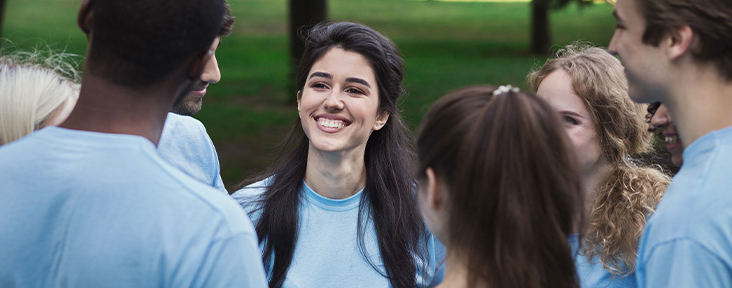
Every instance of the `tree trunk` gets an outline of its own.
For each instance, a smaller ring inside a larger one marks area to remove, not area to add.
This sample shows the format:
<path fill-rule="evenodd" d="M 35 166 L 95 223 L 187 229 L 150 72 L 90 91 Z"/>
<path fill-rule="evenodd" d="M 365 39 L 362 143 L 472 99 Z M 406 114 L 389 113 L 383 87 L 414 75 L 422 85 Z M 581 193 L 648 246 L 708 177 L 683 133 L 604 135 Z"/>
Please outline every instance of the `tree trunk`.
<path fill-rule="evenodd" d="M 532 53 L 540 55 L 548 55 L 550 51 L 550 46 L 549 15 L 549 0 L 532 0 L 532 28 L 531 51 Z"/>
<path fill-rule="evenodd" d="M 2 30 L 4 23 L 4 19 L 6 3 L 6 0 L 0 0 L 0 35 L 2 35 Z"/>
<path fill-rule="evenodd" d="M 318 23 L 326 20 L 327 16 L 327 0 L 289 0 L 289 26 L 290 58 L 291 64 L 289 85 L 291 88 L 289 92 L 296 92 L 296 73 L 299 60 L 304 50 L 304 43 L 301 38 L 300 35 Z M 289 96 L 287 102 L 292 100 Z"/>

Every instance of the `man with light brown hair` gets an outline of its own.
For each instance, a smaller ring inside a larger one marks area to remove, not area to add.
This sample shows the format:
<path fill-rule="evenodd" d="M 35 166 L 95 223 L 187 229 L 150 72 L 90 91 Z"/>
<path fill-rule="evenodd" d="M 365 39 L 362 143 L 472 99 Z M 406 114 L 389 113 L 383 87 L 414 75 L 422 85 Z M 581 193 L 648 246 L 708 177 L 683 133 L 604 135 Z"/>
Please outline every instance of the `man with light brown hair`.
<path fill-rule="evenodd" d="M 637 102 L 662 102 L 669 110 L 677 126 L 680 138 L 684 139 L 684 163 L 644 230 L 639 248 L 637 262 L 637 279 L 640 287 L 732 287 L 732 191 L 732 133 L 732 4 L 732 0 L 618 0 L 614 12 L 617 22 L 617 28 L 608 49 L 619 56 L 628 77 L 630 97 Z"/>

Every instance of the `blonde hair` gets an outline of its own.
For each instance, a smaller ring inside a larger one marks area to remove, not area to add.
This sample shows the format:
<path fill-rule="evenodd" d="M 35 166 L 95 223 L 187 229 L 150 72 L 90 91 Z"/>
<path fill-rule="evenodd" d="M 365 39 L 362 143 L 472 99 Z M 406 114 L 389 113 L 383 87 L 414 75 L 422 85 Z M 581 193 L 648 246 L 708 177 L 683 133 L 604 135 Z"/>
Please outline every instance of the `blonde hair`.
<path fill-rule="evenodd" d="M 543 79 L 556 70 L 563 69 L 572 79 L 572 88 L 585 104 L 597 129 L 602 156 L 612 165 L 613 171 L 598 189 L 583 239 L 582 253 L 590 259 L 600 258 L 605 269 L 615 275 L 625 275 L 634 271 L 637 246 L 648 216 L 653 213 L 655 207 L 670 181 L 669 177 L 654 167 L 642 167 L 638 160 L 634 160 L 630 155 L 637 155 L 651 151 L 650 134 L 646 133 L 645 114 L 645 105 L 635 103 L 628 97 L 628 86 L 621 62 L 603 49 L 580 43 L 573 43 L 558 51 L 555 57 L 547 60 L 541 68 L 530 73 L 528 77 L 532 89 L 536 90 Z"/>
<path fill-rule="evenodd" d="M 80 88 L 78 82 L 80 75 L 70 58 L 79 56 L 62 52 L 57 54 L 49 48 L 44 50 L 37 49 L 31 52 L 18 51 L 0 57 L 0 146 L 16 140 L 38 129 L 45 127 L 49 120 L 55 115 L 72 108 L 78 98 Z"/>

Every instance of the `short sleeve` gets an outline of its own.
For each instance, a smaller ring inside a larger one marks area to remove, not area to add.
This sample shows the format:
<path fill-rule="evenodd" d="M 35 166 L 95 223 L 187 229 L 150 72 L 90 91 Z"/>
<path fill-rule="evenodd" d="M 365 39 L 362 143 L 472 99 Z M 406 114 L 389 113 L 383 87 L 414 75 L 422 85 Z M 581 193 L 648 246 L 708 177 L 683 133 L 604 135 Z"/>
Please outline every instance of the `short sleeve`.
<path fill-rule="evenodd" d="M 732 287 L 732 272 L 726 263 L 717 255 L 698 243 L 687 239 L 681 239 L 655 245 L 648 252 L 643 259 L 639 259 L 639 265 L 637 273 L 638 287 Z"/>
<path fill-rule="evenodd" d="M 208 252 L 199 267 L 199 276 L 193 287 L 266 287 L 268 286 L 264 272 L 259 249 L 254 235 L 247 233 L 239 233 L 231 237 L 213 242 Z"/>
<path fill-rule="evenodd" d="M 256 223 L 258 219 L 257 215 L 252 213 L 257 209 L 259 201 L 266 190 L 268 186 L 272 181 L 273 177 L 269 177 L 265 179 L 251 184 L 232 193 L 231 197 L 239 203 L 239 204 L 249 216 L 253 223 Z"/>

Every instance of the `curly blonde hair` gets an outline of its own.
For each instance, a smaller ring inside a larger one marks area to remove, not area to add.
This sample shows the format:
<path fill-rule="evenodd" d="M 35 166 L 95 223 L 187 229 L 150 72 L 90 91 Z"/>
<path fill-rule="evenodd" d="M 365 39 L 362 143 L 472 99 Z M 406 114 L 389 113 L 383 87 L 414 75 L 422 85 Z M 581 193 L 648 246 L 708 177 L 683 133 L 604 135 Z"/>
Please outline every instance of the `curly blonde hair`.
<path fill-rule="evenodd" d="M 530 73 L 528 77 L 531 87 L 535 92 L 543 79 L 556 70 L 562 69 L 571 77 L 574 92 L 579 96 L 588 110 L 597 129 L 602 156 L 612 165 L 613 171 L 599 188 L 593 202 L 587 228 L 584 233 L 581 252 L 590 259 L 599 259 L 606 270 L 615 275 L 625 275 L 634 272 L 637 246 L 648 216 L 653 213 L 656 205 L 670 182 L 670 178 L 655 167 L 645 167 L 631 156 L 651 152 L 650 137 L 644 120 L 645 114 L 645 105 L 634 103 L 627 94 L 628 87 L 623 68 L 620 61 L 603 49 L 577 42 L 559 50 L 554 58 L 549 58 L 541 68 Z"/>

